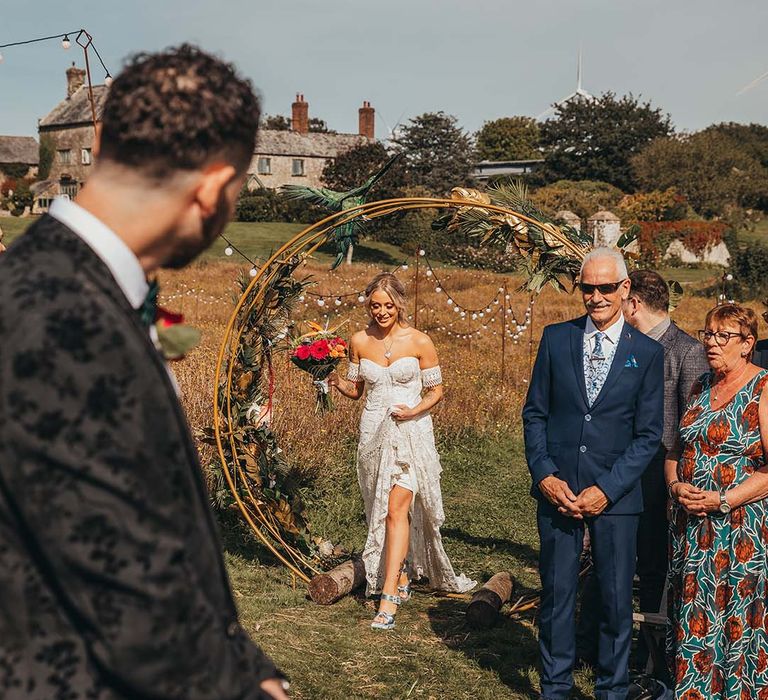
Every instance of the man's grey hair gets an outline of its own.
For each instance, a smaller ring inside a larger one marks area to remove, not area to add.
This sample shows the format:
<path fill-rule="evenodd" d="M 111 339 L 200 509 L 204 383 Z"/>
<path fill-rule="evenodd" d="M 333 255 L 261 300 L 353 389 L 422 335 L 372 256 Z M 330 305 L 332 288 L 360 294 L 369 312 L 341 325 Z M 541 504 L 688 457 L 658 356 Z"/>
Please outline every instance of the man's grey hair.
<path fill-rule="evenodd" d="M 587 253 L 584 258 L 580 270 L 580 277 L 588 262 L 599 259 L 609 258 L 614 261 L 619 278 L 617 281 L 628 278 L 628 270 L 623 256 L 619 250 L 603 246 L 594 248 Z"/>

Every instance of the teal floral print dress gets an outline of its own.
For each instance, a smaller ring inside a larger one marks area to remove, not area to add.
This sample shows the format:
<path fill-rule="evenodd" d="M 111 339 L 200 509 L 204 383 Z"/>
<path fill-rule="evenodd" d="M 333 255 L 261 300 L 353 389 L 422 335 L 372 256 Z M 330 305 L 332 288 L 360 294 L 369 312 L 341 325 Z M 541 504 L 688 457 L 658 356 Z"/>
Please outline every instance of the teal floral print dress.
<path fill-rule="evenodd" d="M 673 503 L 670 545 L 670 572 L 668 649 L 671 670 L 675 683 L 675 697 L 684 700 L 768 700 L 768 642 L 766 604 L 768 570 L 766 500 L 735 508 L 727 515 L 716 512 L 703 517 L 688 515 L 681 506 Z M 739 484 L 764 465 L 758 413 L 760 395 L 768 380 L 768 372 L 762 370 L 717 411 L 711 408 L 711 373 L 705 374 L 694 384 L 690 401 L 680 423 L 681 452 L 677 478 L 705 490 L 724 491 Z"/>

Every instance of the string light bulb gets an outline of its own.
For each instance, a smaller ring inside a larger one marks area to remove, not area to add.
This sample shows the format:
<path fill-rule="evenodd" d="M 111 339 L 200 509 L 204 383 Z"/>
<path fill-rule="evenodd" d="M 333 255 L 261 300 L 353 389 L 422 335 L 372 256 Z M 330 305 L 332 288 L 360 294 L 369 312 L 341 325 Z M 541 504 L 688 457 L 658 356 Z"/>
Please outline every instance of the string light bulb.
<path fill-rule="evenodd" d="M 224 250 L 225 255 L 228 256 L 232 256 L 234 251 L 230 246 L 227 246 Z"/>
<path fill-rule="evenodd" d="M 106 87 L 111 87 L 111 86 L 113 82 L 113 78 L 110 73 L 107 73 L 104 80 Z"/>
<path fill-rule="evenodd" d="M 62 40 L 61 45 L 64 50 L 68 50 L 71 46 L 71 43 L 69 39 L 68 35 L 65 34 Z"/>
<path fill-rule="evenodd" d="M 258 270 L 254 267 L 252 267 L 249 272 L 250 277 L 254 277 L 258 274 Z"/>

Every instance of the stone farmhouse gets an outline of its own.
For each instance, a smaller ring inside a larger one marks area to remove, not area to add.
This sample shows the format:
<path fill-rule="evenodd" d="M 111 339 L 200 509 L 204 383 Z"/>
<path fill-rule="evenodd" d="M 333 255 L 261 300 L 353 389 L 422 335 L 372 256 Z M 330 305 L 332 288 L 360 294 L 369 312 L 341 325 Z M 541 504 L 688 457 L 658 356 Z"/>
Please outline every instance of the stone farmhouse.
<path fill-rule="evenodd" d="M 12 179 L 31 177 L 36 177 L 38 172 L 39 156 L 39 149 L 37 141 L 33 137 L 21 136 L 0 136 L 0 188 L 7 179 Z"/>
<path fill-rule="evenodd" d="M 40 140 L 51 139 L 55 154 L 48 178 L 35 186 L 35 211 L 45 211 L 53 197 L 64 194 L 73 199 L 88 177 L 93 161 L 92 149 L 95 136 L 89 91 L 85 83 L 85 71 L 72 65 L 66 72 L 67 82 L 67 97 L 37 123 Z M 107 85 L 94 85 L 93 97 L 98 119 L 108 91 Z"/>
<path fill-rule="evenodd" d="M 258 135 L 253 159 L 249 171 L 248 189 L 263 188 L 277 188 L 286 184 L 297 184 L 315 187 L 322 186 L 321 178 L 324 167 L 342 153 L 375 140 L 375 111 L 369 102 L 364 102 L 358 111 L 359 130 L 357 134 L 309 132 L 309 105 L 299 93 L 292 107 L 291 130 L 261 129 Z"/>
<path fill-rule="evenodd" d="M 260 129 L 247 181 L 249 189 L 261 187 L 276 188 L 289 183 L 321 187 L 321 174 L 326 164 L 333 161 L 338 155 L 360 145 L 375 141 L 375 110 L 369 103 L 365 101 L 359 111 L 359 134 L 309 132 L 309 106 L 302 95 L 297 95 L 297 100 L 292 104 L 291 130 Z M 75 196 L 87 178 L 93 162 L 94 129 L 89 91 L 85 81 L 85 71 L 73 65 L 66 70 L 67 84 L 66 98 L 56 105 L 50 113 L 38 121 L 39 139 L 50 139 L 56 152 L 48 179 L 34 186 L 36 197 L 34 212 L 44 212 L 54 197 L 60 195 Z M 93 97 L 98 121 L 108 90 L 107 85 L 93 85 Z"/>

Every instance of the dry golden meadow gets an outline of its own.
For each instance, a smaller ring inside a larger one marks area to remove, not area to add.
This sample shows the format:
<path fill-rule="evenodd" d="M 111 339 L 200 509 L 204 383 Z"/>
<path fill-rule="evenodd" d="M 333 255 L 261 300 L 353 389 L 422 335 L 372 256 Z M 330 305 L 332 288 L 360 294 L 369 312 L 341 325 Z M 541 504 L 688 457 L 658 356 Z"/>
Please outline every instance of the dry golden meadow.
<path fill-rule="evenodd" d="M 377 634 L 368 627 L 374 604 L 357 594 L 325 608 L 310 603 L 303 588 L 240 528 L 229 522 L 223 528 L 229 568 L 245 627 L 292 679 L 295 698 L 417 698 L 434 699 L 529 698 L 537 696 L 537 646 L 534 616 L 503 616 L 494 629 L 479 631 L 467 628 L 464 615 L 466 601 L 419 594 L 399 611 L 395 631 Z M 442 486 L 447 519 L 442 534 L 455 568 L 482 582 L 501 569 L 514 572 L 517 596 L 536 590 L 538 544 L 528 475 L 522 454 L 520 411 L 527 385 L 531 353 L 535 353 L 543 326 L 583 313 L 579 297 L 546 289 L 533 305 L 532 333 L 526 332 L 517 345 L 506 339 L 505 382 L 501 382 L 501 323 L 498 317 L 478 339 L 460 340 L 441 331 L 432 331 L 445 380 L 445 399 L 436 414 L 437 440 L 443 466 Z M 365 539 L 365 523 L 354 471 L 354 449 L 360 404 L 338 397 L 336 411 L 322 418 L 313 413 L 313 391 L 308 378 L 282 357 L 275 363 L 274 426 L 285 455 L 308 477 L 306 500 L 313 530 L 359 551 Z M 174 367 L 190 423 L 195 433 L 211 424 L 214 368 L 220 340 L 234 303 L 238 265 L 205 261 L 184 271 L 162 273 L 161 304 L 181 312 L 204 332 L 202 344 Z M 323 309 L 308 297 L 309 307 L 297 310 L 298 317 L 323 322 L 327 312 L 331 326 L 346 320 L 341 332 L 346 335 L 363 326 L 366 318 L 353 295 L 350 307 L 335 307 L 334 296 L 359 290 L 380 268 L 359 263 L 330 273 L 326 266 L 311 263 L 297 273 L 313 275 L 313 291 L 331 298 Z M 444 269 L 436 270 L 451 298 L 465 308 L 482 308 L 508 283 L 512 308 L 522 321 L 529 297 L 515 291 L 518 281 L 486 272 Z M 453 322 L 452 332 L 465 333 L 481 325 L 450 310 L 444 294 L 436 294 L 422 267 L 419 285 L 419 327 L 428 330 Z M 696 331 L 714 300 L 688 294 L 672 317 L 687 331 Z M 582 670 L 577 673 L 577 698 L 591 698 L 591 673 Z M 414 296 L 414 266 L 397 272 Z M 204 466 L 213 458 L 211 447 L 199 444 Z"/>
<path fill-rule="evenodd" d="M 520 412 L 530 368 L 543 326 L 584 313 L 579 296 L 559 293 L 548 286 L 536 300 L 532 308 L 533 322 L 516 343 L 507 336 L 504 351 L 504 380 L 502 384 L 502 324 L 498 306 L 491 302 L 506 283 L 512 314 L 523 322 L 529 295 L 518 290 L 520 279 L 476 270 L 436 270 L 446 290 L 436 294 L 434 278 L 426 277 L 424 265 L 420 266 L 418 327 L 429 332 L 437 347 L 445 383 L 445 399 L 435 413 L 437 429 L 447 435 L 471 434 L 495 437 L 520 431 Z M 221 337 L 236 300 L 236 277 L 240 268 L 235 264 L 202 262 L 182 272 L 163 272 L 160 304 L 185 313 L 186 321 L 203 330 L 203 342 L 183 361 L 172 366 L 182 388 L 183 401 L 190 424 L 195 432 L 211 425 L 213 378 Z M 335 411 L 321 420 L 311 411 L 313 392 L 309 379 L 281 356 L 275 364 L 274 425 L 284 450 L 311 475 L 327 470 L 337 455 L 333 446 L 343 445 L 356 430 L 360 406 L 337 397 Z M 330 272 L 326 266 L 310 263 L 297 270 L 297 277 L 311 276 L 315 283 L 309 291 L 326 296 L 327 302 L 322 309 L 310 295 L 297 310 L 297 318 L 325 323 L 325 313 L 331 328 L 343 323 L 338 332 L 347 336 L 366 325 L 367 318 L 355 295 L 344 299 L 346 306 L 336 307 L 333 297 L 362 289 L 380 267 L 358 263 Z M 714 304 L 714 299 L 687 294 L 672 316 L 683 329 L 693 332 L 701 327 L 705 313 Z M 447 303 L 446 291 L 464 309 L 482 309 L 490 303 L 492 320 L 478 338 L 462 339 L 434 329 L 453 323 L 450 332 L 464 334 L 479 329 L 487 318 L 472 320 L 469 313 L 462 319 Z M 409 289 L 409 314 L 414 314 L 415 266 L 396 272 Z M 212 454 L 209 446 L 200 445 L 204 465 Z"/>

